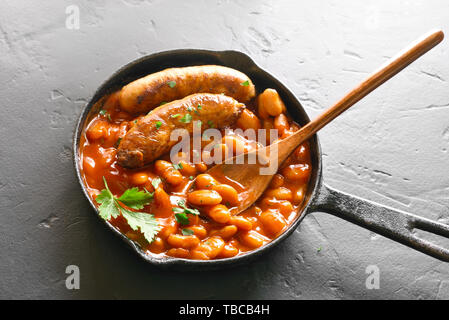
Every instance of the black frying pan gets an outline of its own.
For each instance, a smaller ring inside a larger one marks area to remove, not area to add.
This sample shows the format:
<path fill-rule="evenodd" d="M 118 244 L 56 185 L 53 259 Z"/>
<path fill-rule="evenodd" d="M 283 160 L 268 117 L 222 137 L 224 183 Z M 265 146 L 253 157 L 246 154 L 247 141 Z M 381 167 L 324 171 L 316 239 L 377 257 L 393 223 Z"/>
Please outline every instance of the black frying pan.
<path fill-rule="evenodd" d="M 418 229 L 449 238 L 449 226 L 424 218 L 377 204 L 336 190 L 329 187 L 322 182 L 322 165 L 321 150 L 316 134 L 310 141 L 312 164 L 313 168 L 308 189 L 300 215 L 283 234 L 266 245 L 256 250 L 237 257 L 209 261 L 191 260 L 176 258 L 156 258 L 145 253 L 141 248 L 118 231 L 109 222 L 105 223 L 139 254 L 143 259 L 152 264 L 163 267 L 178 267 L 196 269 L 209 269 L 245 263 L 257 257 L 277 245 L 291 234 L 308 213 L 319 211 L 326 212 L 351 222 L 441 260 L 449 262 L 449 250 L 428 241 L 419 238 L 414 234 L 414 229 Z M 152 54 L 136 60 L 124 66 L 103 83 L 84 109 L 76 126 L 73 141 L 74 164 L 78 180 L 85 195 L 93 208 L 98 212 L 94 203 L 88 194 L 81 178 L 79 164 L 79 148 L 80 136 L 90 115 L 99 110 L 91 110 L 95 103 L 103 96 L 134 80 L 166 68 L 210 64 L 224 65 L 241 71 L 250 77 L 258 90 L 273 88 L 279 92 L 293 119 L 302 125 L 310 121 L 300 103 L 292 92 L 274 77 L 259 67 L 245 54 L 235 51 L 215 51 L 186 49 L 168 51 Z"/>

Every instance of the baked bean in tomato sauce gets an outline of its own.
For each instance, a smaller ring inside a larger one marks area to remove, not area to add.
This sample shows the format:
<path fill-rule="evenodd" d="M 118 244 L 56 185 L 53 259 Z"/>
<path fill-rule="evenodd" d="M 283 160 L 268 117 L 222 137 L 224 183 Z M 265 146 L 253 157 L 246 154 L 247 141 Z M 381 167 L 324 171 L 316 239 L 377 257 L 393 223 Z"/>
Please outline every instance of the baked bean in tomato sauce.
<path fill-rule="evenodd" d="M 204 162 L 193 164 L 188 156 L 181 154 L 181 165 L 173 166 L 168 155 L 163 156 L 149 165 L 138 169 L 126 169 L 117 164 L 116 158 L 117 146 L 128 131 L 142 115 L 136 117 L 118 108 L 118 93 L 112 93 L 99 101 L 94 109 L 98 113 L 92 114 L 81 137 L 80 152 L 80 165 L 83 181 L 92 200 L 105 188 L 103 177 L 107 180 L 109 188 L 114 195 L 118 197 L 127 189 L 134 187 L 154 193 L 153 200 L 140 211 L 153 214 L 161 229 L 151 243 L 146 240 L 141 232 L 133 230 L 122 216 L 110 220 L 111 224 L 130 239 L 138 243 L 147 254 L 159 256 L 169 256 L 190 259 L 220 259 L 233 257 L 261 247 L 277 237 L 297 218 L 306 192 L 311 170 L 311 162 L 308 142 L 303 143 L 281 166 L 263 195 L 255 204 L 238 216 L 231 216 L 230 209 L 239 202 L 239 197 L 244 191 L 239 185 L 230 183 L 223 179 L 219 181 L 204 172 L 214 164 L 205 161 L 217 152 L 224 154 L 234 151 L 234 155 L 257 147 L 257 143 L 237 134 L 227 135 L 209 152 L 204 150 L 201 155 Z M 285 106 L 275 89 L 267 89 L 242 111 L 232 129 L 278 129 L 278 139 L 284 139 L 299 129 L 299 125 L 294 122 L 286 112 Z M 201 215 L 188 215 L 188 224 L 182 225 L 176 220 L 173 209 L 180 200 L 184 200 L 188 207 L 200 209 Z M 160 185 L 152 183 L 160 178 Z"/>

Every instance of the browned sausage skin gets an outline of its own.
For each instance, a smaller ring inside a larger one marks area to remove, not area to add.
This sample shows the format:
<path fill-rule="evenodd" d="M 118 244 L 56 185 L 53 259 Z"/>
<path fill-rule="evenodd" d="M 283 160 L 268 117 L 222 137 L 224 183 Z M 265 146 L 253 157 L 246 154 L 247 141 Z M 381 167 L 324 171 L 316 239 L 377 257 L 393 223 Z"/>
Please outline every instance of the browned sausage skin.
<path fill-rule="evenodd" d="M 240 102 L 245 103 L 255 96 L 255 87 L 251 80 L 244 74 L 234 69 L 222 66 L 214 65 L 205 65 L 201 66 L 197 66 L 178 68 L 171 68 L 155 73 L 149 75 L 132 82 L 122 88 L 119 95 L 119 102 L 122 109 L 126 111 L 134 114 L 147 112 L 158 106 L 164 102 L 169 102 L 196 93 L 207 93 L 224 94 L 233 98 Z"/>
<path fill-rule="evenodd" d="M 183 99 L 174 101 L 163 105 L 153 110 L 130 129 L 120 143 L 117 153 L 117 161 L 121 166 L 129 168 L 136 168 L 141 167 L 153 161 L 170 150 L 178 141 L 170 141 L 170 136 L 173 130 L 180 128 L 192 133 L 194 122 L 198 126 L 198 120 L 201 121 L 201 129 L 205 129 L 211 126 L 218 128 L 223 128 L 232 125 L 238 118 L 245 105 L 232 98 L 221 94 L 214 94 L 202 93 L 188 96 Z"/>

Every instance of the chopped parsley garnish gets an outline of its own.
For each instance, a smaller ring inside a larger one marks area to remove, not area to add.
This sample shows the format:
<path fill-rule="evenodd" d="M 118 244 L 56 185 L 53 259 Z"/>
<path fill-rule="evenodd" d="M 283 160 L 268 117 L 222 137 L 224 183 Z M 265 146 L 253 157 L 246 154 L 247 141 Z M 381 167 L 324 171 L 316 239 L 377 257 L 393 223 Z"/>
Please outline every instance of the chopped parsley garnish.
<path fill-rule="evenodd" d="M 175 114 L 170 116 L 172 117 L 170 118 L 176 118 L 182 115 L 180 114 Z"/>
<path fill-rule="evenodd" d="M 122 139 L 123 138 L 118 138 L 115 144 L 114 145 L 115 148 L 118 148 L 120 143 Z"/>
<path fill-rule="evenodd" d="M 182 234 L 186 236 L 189 236 L 194 234 L 194 231 L 193 230 L 184 228 L 183 230 L 182 228 Z"/>
<path fill-rule="evenodd" d="M 103 116 L 106 115 L 107 111 L 108 110 L 102 109 L 99 111 L 99 114 Z"/>
<path fill-rule="evenodd" d="M 162 122 L 161 121 L 157 121 L 156 124 L 156 129 L 158 129 L 162 126 Z"/>
<path fill-rule="evenodd" d="M 186 214 L 184 213 L 175 213 L 175 217 L 176 221 L 182 225 L 187 225 L 189 224 L 189 220 Z M 175 209 L 174 207 L 173 209 Z"/>
<path fill-rule="evenodd" d="M 107 221 L 112 218 L 116 218 L 121 214 L 127 221 L 129 226 L 136 231 L 140 229 L 147 241 L 151 243 L 160 229 L 156 219 L 152 214 L 141 212 L 132 211 L 124 207 L 122 204 L 132 209 L 137 210 L 141 209 L 152 201 L 153 197 L 153 194 L 146 191 L 141 191 L 136 187 L 126 190 L 119 198 L 115 197 L 109 189 L 105 178 L 103 177 L 105 187 L 96 198 L 96 202 L 100 204 L 98 208 L 100 216 Z"/>
<path fill-rule="evenodd" d="M 211 129 L 212 127 L 213 129 L 214 125 L 213 121 L 209 120 L 207 123 Z"/>
<path fill-rule="evenodd" d="M 183 117 L 178 121 L 185 123 L 190 123 L 192 120 L 192 116 L 189 114 L 185 114 L 184 117 Z"/>
<path fill-rule="evenodd" d="M 167 83 L 170 88 L 174 88 L 176 86 L 176 82 L 174 81 L 171 81 L 167 82 Z"/>
<path fill-rule="evenodd" d="M 187 110 L 190 112 L 193 111 L 193 110 L 190 106 L 188 108 L 187 106 Z"/>
<path fill-rule="evenodd" d="M 201 110 L 202 108 L 201 104 L 200 106 L 199 104 L 197 107 L 198 110 Z"/>
<path fill-rule="evenodd" d="M 184 209 L 185 213 L 195 215 L 199 215 L 200 213 L 197 209 L 193 209 L 187 208 L 184 201 L 180 201 L 179 200 L 178 205 Z"/>
<path fill-rule="evenodd" d="M 182 163 L 177 163 L 179 164 L 173 164 L 173 168 L 178 170 L 183 169 L 183 167 Z"/>
<path fill-rule="evenodd" d="M 194 177 L 193 176 L 189 176 L 189 180 L 194 180 Z"/>
<path fill-rule="evenodd" d="M 243 82 L 240 84 L 243 86 L 249 86 L 249 81 L 248 80 Z"/>
<path fill-rule="evenodd" d="M 155 190 L 156 189 L 157 189 L 159 185 L 162 181 L 161 178 L 157 177 L 158 178 L 153 179 L 151 182 Z"/>
<path fill-rule="evenodd" d="M 182 208 L 177 207 L 173 207 L 172 210 L 175 214 L 175 217 L 176 221 L 182 225 L 186 225 L 189 224 L 189 220 L 187 216 L 187 214 L 195 215 L 199 215 L 201 213 L 196 209 L 187 208 L 185 204 L 185 201 L 180 201 L 176 204 Z"/>
<path fill-rule="evenodd" d="M 322 248 L 321 245 L 317 250 L 317 252 L 321 252 Z"/>

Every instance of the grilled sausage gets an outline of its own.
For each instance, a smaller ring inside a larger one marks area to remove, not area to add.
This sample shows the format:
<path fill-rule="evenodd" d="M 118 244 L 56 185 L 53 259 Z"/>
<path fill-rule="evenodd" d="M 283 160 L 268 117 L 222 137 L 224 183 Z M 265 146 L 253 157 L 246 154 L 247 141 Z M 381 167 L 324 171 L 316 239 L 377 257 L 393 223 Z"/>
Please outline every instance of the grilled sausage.
<path fill-rule="evenodd" d="M 232 125 L 238 118 L 245 105 L 226 95 L 202 93 L 188 96 L 183 99 L 174 101 L 163 105 L 153 110 L 146 116 L 138 121 L 127 133 L 120 143 L 118 148 L 117 155 L 118 164 L 124 167 L 131 168 L 141 167 L 153 161 L 170 150 L 178 141 L 170 141 L 170 136 L 173 130 L 180 128 L 186 129 L 189 133 L 193 133 L 193 124 L 198 125 L 201 120 L 201 129 L 205 129 L 210 127 L 219 128 L 223 128 Z"/>
<path fill-rule="evenodd" d="M 191 94 L 198 93 L 214 93 L 219 94 L 223 93 L 228 96 L 232 97 L 238 101 L 245 103 L 255 96 L 255 87 L 251 80 L 244 74 L 234 69 L 222 66 L 214 65 L 204 65 L 202 66 L 197 66 L 178 68 L 170 68 L 147 76 L 134 81 L 123 87 L 120 92 L 119 101 L 121 109 L 134 114 L 147 112 L 160 105 L 161 103 L 183 98 Z"/>

